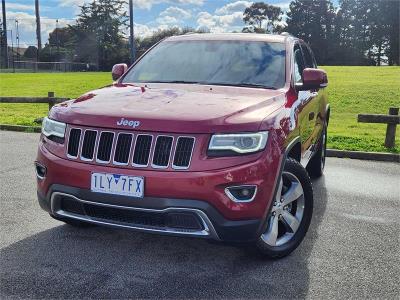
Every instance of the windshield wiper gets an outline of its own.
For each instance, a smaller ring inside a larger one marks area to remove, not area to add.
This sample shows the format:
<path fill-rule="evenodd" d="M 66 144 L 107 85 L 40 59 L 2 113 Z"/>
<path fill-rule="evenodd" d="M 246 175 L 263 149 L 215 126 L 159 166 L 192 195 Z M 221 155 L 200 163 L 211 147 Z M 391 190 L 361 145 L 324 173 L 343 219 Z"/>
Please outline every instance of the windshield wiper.
<path fill-rule="evenodd" d="M 157 80 L 153 81 L 147 81 L 142 83 L 162 83 L 183 84 L 192 84 L 213 85 L 222 86 L 251 87 L 256 88 L 271 89 L 275 90 L 278 88 L 259 84 L 247 83 L 218 83 L 208 82 L 192 81 L 178 80 L 164 81 L 160 80 Z"/>
<path fill-rule="evenodd" d="M 177 80 L 165 81 L 160 80 L 157 80 L 153 81 L 147 81 L 142 83 L 167 83 L 184 84 L 199 84 L 202 82 L 192 81 Z"/>
<path fill-rule="evenodd" d="M 205 83 L 209 85 L 227 86 L 245 87 L 261 88 L 266 89 L 271 89 L 275 90 L 278 88 L 269 86 L 259 84 L 245 83 Z"/>

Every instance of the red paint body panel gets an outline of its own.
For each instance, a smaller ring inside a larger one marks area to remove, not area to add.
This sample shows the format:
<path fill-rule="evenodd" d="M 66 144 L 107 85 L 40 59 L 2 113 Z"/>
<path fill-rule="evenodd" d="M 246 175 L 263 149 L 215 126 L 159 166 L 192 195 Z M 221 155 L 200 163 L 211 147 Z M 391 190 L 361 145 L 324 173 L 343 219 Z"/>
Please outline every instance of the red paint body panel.
<path fill-rule="evenodd" d="M 193 85 L 149 84 L 143 89 L 139 86 L 117 84 L 93 91 L 73 101 L 69 101 L 67 106 L 55 106 L 50 113 L 50 118 L 70 124 L 120 129 L 115 122 L 121 118 L 138 120 L 141 124 L 140 129 L 144 131 L 150 131 L 154 132 L 167 131 L 173 133 L 203 133 L 257 131 L 261 120 L 280 107 L 284 105 L 284 90 L 272 90 L 248 88 Z"/>
<path fill-rule="evenodd" d="M 234 220 L 262 218 L 271 201 L 276 176 L 279 171 L 280 157 L 275 151 L 264 152 L 261 158 L 253 162 L 215 171 L 189 172 L 166 172 L 154 170 L 144 170 L 94 165 L 70 161 L 56 156 L 49 152 L 42 142 L 40 142 L 37 160 L 48 168 L 48 174 L 44 180 L 39 180 L 37 188 L 43 194 L 47 194 L 50 186 L 54 184 L 60 184 L 90 190 L 90 177 L 92 172 L 106 172 L 110 173 L 145 177 L 145 197 L 184 199 L 195 199 L 207 202 L 216 208 L 225 218 Z M 256 184 L 260 187 L 255 200 L 250 203 L 234 203 L 224 193 L 224 187 L 243 183 Z"/>

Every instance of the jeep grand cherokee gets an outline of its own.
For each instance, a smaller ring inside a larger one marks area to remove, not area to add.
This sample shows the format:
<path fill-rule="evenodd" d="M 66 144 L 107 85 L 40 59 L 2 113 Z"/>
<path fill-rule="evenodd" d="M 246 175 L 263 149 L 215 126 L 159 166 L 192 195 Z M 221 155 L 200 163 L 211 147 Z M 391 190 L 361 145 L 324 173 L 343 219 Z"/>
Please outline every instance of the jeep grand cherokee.
<path fill-rule="evenodd" d="M 313 209 L 313 191 L 309 176 L 322 176 L 325 162 L 326 137 L 330 111 L 326 93 L 327 77 L 323 70 L 318 69 L 311 49 L 300 39 L 284 35 L 240 34 L 190 34 L 166 39 L 154 46 L 129 68 L 124 64 L 115 65 L 112 72 L 114 83 L 52 108 L 43 124 L 37 159 L 35 163 L 39 203 L 53 218 L 75 226 L 94 224 L 165 234 L 213 239 L 224 241 L 250 243 L 268 257 L 282 257 L 294 250 L 304 238 L 310 223 Z"/>

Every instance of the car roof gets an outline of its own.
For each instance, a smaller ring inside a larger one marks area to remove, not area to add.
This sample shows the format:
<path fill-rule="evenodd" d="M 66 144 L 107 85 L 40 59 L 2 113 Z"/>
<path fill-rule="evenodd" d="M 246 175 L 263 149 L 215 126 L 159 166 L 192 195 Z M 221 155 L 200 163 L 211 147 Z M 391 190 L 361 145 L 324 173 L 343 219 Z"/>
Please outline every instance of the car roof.
<path fill-rule="evenodd" d="M 270 34 L 243 33 L 189 33 L 184 35 L 174 36 L 167 38 L 166 41 L 186 41 L 209 40 L 219 40 L 224 41 L 228 40 L 247 41 L 258 41 L 278 43 L 284 43 L 295 40 L 295 38 L 291 36 L 286 35 Z"/>

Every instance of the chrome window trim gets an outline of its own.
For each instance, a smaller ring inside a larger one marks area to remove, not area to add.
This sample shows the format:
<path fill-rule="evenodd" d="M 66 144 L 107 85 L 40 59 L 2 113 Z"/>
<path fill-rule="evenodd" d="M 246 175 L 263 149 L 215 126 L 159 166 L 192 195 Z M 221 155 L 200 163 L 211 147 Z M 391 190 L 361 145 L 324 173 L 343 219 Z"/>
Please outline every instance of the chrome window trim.
<path fill-rule="evenodd" d="M 152 155 L 151 164 L 152 168 L 159 169 L 166 169 L 169 167 L 173 150 L 174 150 L 174 136 L 166 135 L 158 135 L 155 142 L 153 151 Z M 153 163 L 154 159 L 155 150 L 156 150 L 157 141 L 159 137 L 171 137 L 172 139 L 171 149 L 170 152 L 167 164 L 168 165 L 164 166 L 157 165 Z"/>
<path fill-rule="evenodd" d="M 132 144 L 135 142 L 134 137 L 135 139 L 135 134 L 127 132 L 118 132 L 117 137 L 115 141 L 115 148 L 114 150 L 112 164 L 114 165 L 121 166 L 125 166 L 129 165 L 129 164 L 131 157 Z M 127 163 L 123 163 L 115 161 L 115 153 L 117 148 L 118 142 L 118 141 L 120 134 L 131 135 L 132 137 L 131 143 L 129 149 L 128 159 Z M 114 140 L 113 143 L 114 145 Z"/>
<path fill-rule="evenodd" d="M 74 159 L 78 159 L 79 156 L 80 158 L 80 151 L 82 139 L 82 129 L 77 127 L 70 127 L 68 133 L 68 142 L 66 144 L 66 154 L 67 158 Z M 77 156 L 73 156 L 68 153 L 70 137 L 71 131 L 74 129 L 76 129 L 80 131 L 80 135 L 79 139 L 78 148 Z"/>
<path fill-rule="evenodd" d="M 94 148 L 93 155 L 92 159 L 89 159 L 82 156 L 82 150 L 80 149 L 80 154 L 79 158 L 80 160 L 90 162 L 94 160 L 96 151 L 97 151 L 97 146 L 98 140 L 99 134 L 98 136 L 99 131 L 94 129 L 85 129 L 83 135 L 82 144 L 80 148 L 82 147 L 83 147 L 83 143 L 84 141 L 85 135 L 87 131 L 91 131 L 96 132 L 96 136 Z"/>
<path fill-rule="evenodd" d="M 96 154 L 96 162 L 102 164 L 109 164 L 111 160 L 112 154 L 113 156 L 113 151 L 115 140 L 115 132 L 106 130 L 105 131 L 101 131 L 99 138 L 98 147 L 97 145 Z M 108 161 L 104 161 L 97 158 L 98 154 L 99 147 L 101 135 L 104 133 L 112 133 L 113 135 L 111 150 L 110 157 Z"/>
<path fill-rule="evenodd" d="M 152 149 L 153 145 L 154 135 L 148 134 L 137 134 L 136 137 L 135 141 L 135 145 L 132 154 L 132 166 L 135 167 L 141 168 L 145 168 L 149 166 L 149 162 L 152 156 Z M 137 143 L 137 140 L 139 136 L 149 136 L 151 137 L 151 141 L 150 146 L 149 156 L 147 160 L 147 164 L 145 165 L 135 164 L 133 161 L 133 159 Z"/>
<path fill-rule="evenodd" d="M 258 191 L 258 186 L 254 184 L 247 184 L 243 185 L 229 186 L 224 189 L 224 191 L 226 195 L 231 200 L 236 203 L 245 203 L 252 202 L 255 198 Z M 229 190 L 229 188 L 245 188 L 248 187 L 255 188 L 254 194 L 251 199 L 245 200 L 241 200 L 236 198 Z"/>
<path fill-rule="evenodd" d="M 212 238 L 219 241 L 219 238 L 212 223 L 206 213 L 198 209 L 178 207 L 171 207 L 159 210 L 155 209 L 131 207 L 109 204 L 90 201 L 81 199 L 73 195 L 59 192 L 53 192 L 50 201 L 50 209 L 52 214 L 96 224 L 105 225 L 116 227 L 133 229 L 139 231 L 154 232 L 166 234 L 189 236 L 206 237 Z M 130 210 L 162 213 L 169 212 L 191 212 L 196 214 L 200 219 L 204 228 L 203 230 L 190 232 L 175 230 L 171 228 L 168 228 L 164 230 L 160 229 L 125 225 L 102 221 L 95 220 L 86 215 L 84 216 L 63 211 L 57 202 L 56 196 L 70 197 L 82 203 L 99 206 Z"/>
<path fill-rule="evenodd" d="M 196 138 L 192 136 L 179 136 L 176 141 L 174 155 L 172 161 L 172 168 L 176 170 L 185 170 L 189 169 L 191 162 L 193 154 L 195 148 Z M 176 146 L 178 145 L 180 137 L 181 138 L 189 138 L 193 139 L 193 143 L 190 156 L 188 165 L 187 167 L 183 167 L 174 165 L 174 162 L 176 154 Z"/>

